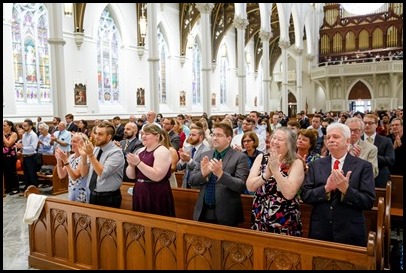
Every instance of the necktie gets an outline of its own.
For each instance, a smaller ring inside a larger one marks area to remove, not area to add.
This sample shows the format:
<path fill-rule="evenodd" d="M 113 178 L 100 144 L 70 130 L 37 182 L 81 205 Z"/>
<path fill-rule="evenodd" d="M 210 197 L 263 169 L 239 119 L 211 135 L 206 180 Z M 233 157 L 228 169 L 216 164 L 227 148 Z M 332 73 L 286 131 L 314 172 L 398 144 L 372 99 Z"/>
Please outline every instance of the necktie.
<path fill-rule="evenodd" d="M 339 169 L 339 162 L 340 164 L 339 160 L 337 160 L 334 162 L 333 169 L 335 170 Z"/>
<path fill-rule="evenodd" d="M 98 176 L 94 169 L 93 171 L 89 185 L 90 192 L 91 191 L 92 191 L 96 188 L 97 178 Z M 103 153 L 102 148 L 101 150 L 100 148 L 97 156 L 97 157 L 98 162 L 100 158 L 102 153 Z"/>
<path fill-rule="evenodd" d="M 367 140 L 369 143 L 373 144 L 373 140 L 372 137 L 368 137 Z"/>
<path fill-rule="evenodd" d="M 215 187 L 217 179 L 217 176 L 212 173 L 211 173 L 209 177 L 209 179 L 205 194 L 205 204 L 210 206 L 214 206 L 216 204 L 215 197 Z M 221 159 L 221 157 L 220 153 L 215 152 L 214 157 L 217 159 Z"/>
<path fill-rule="evenodd" d="M 187 169 L 187 174 L 186 179 L 187 185 L 190 189 L 189 181 L 190 171 L 191 170 Z M 191 157 L 190 157 L 192 160 L 196 151 L 196 149 L 194 146 L 191 151 Z"/>
<path fill-rule="evenodd" d="M 123 152 L 126 152 L 127 149 L 129 144 L 129 140 L 127 138 Z"/>

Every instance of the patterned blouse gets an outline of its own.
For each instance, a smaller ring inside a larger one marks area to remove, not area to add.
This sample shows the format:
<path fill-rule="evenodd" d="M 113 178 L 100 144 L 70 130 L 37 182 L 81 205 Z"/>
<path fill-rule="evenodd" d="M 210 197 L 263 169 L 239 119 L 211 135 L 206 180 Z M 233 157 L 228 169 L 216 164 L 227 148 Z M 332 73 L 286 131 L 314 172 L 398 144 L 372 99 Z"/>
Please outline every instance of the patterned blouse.
<path fill-rule="evenodd" d="M 72 201 L 76 201 L 86 203 L 90 202 L 89 201 L 89 196 L 90 192 L 88 187 L 87 184 L 87 176 L 85 177 L 79 177 L 76 181 L 72 180 L 69 176 L 68 195 L 68 199 Z M 74 154 L 69 155 L 69 163 L 72 169 L 77 169 L 78 165 L 79 165 L 81 160 L 81 156 L 79 156 L 75 158 Z"/>
<path fill-rule="evenodd" d="M 297 236 L 302 236 L 302 225 L 300 207 L 298 194 L 291 200 L 285 199 L 278 187 L 277 183 L 273 176 L 267 180 L 264 185 L 257 189 L 254 195 L 253 204 L 251 215 L 251 229 L 275 233 Z M 288 176 L 289 165 L 281 164 L 280 171 L 284 176 Z M 263 160 L 261 168 L 263 170 L 266 168 L 267 160 Z"/>
<path fill-rule="evenodd" d="M 3 157 L 16 157 L 16 148 L 15 143 L 9 147 L 6 147 L 3 142 Z M 9 140 L 12 134 L 10 133 L 8 134 L 6 134 L 5 137 L 8 141 Z"/>

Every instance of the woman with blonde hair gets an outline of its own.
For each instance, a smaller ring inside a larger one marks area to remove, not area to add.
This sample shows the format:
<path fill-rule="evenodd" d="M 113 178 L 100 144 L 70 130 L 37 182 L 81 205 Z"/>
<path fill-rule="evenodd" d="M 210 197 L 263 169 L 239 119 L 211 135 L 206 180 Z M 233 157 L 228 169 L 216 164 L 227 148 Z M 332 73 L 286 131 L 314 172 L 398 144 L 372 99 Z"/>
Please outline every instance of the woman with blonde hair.
<path fill-rule="evenodd" d="M 84 177 L 81 176 L 80 171 L 81 166 L 80 162 L 82 157 L 79 151 L 79 146 L 84 143 L 89 141 L 89 140 L 86 134 L 79 132 L 74 132 L 71 141 L 71 150 L 73 153 L 68 156 L 68 154 L 59 148 L 56 148 L 55 153 L 55 157 L 57 160 L 57 169 L 58 177 L 61 179 L 65 178 L 68 174 L 69 178 L 68 193 L 68 199 L 72 201 L 76 201 L 84 203 L 89 203 L 89 199 L 90 191 L 87 185 L 87 175 Z"/>
<path fill-rule="evenodd" d="M 175 131 L 179 136 L 181 141 L 180 144 L 179 148 L 182 148 L 186 139 L 186 135 L 184 131 L 183 130 L 183 126 L 175 117 L 174 122 L 175 120 L 175 126 L 174 124 L 173 131 Z"/>
<path fill-rule="evenodd" d="M 162 145 L 166 147 L 170 151 L 172 160 L 171 163 L 171 173 L 170 182 L 171 188 L 177 188 L 178 186 L 175 173 L 177 169 L 177 162 L 179 161 L 179 157 L 178 153 L 175 148 L 171 145 L 170 139 L 168 134 L 167 131 L 163 130 L 161 130 L 163 136 Z"/>
<path fill-rule="evenodd" d="M 131 179 L 136 179 L 133 192 L 133 210 L 143 212 L 167 216 L 175 216 L 175 206 L 169 179 L 171 175 L 171 166 L 172 160 L 171 153 L 162 143 L 164 137 L 161 128 L 155 124 L 146 124 L 140 134 L 144 147 L 140 148 L 136 152 L 127 154 L 127 159 L 128 165 L 126 169 L 127 176 Z"/>

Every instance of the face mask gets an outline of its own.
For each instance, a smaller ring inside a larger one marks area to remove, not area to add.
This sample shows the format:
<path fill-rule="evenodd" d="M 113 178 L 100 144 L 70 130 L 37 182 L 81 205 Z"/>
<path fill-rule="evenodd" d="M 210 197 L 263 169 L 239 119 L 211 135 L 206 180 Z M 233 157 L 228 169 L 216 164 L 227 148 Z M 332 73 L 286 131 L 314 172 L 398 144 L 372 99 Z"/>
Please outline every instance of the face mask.
<path fill-rule="evenodd" d="M 324 136 L 325 134 L 326 136 L 326 128 L 322 127 L 321 130 Z"/>

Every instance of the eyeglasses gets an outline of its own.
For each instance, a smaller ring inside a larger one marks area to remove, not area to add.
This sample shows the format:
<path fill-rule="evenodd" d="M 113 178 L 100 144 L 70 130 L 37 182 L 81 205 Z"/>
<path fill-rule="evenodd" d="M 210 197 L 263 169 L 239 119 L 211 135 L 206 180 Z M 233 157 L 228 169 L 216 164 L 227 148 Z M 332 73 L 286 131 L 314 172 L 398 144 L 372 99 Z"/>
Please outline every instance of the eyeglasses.
<path fill-rule="evenodd" d="M 355 133 L 356 134 L 360 133 L 361 130 L 359 129 L 350 129 L 351 133 Z"/>
<path fill-rule="evenodd" d="M 251 140 L 244 140 L 241 142 L 246 143 L 253 142 L 253 140 L 249 139 Z"/>
<path fill-rule="evenodd" d="M 212 138 L 217 137 L 215 138 L 227 137 L 225 135 L 221 134 L 213 134 L 215 133 L 211 134 L 211 137 L 214 137 Z"/>
<path fill-rule="evenodd" d="M 374 122 L 364 122 L 365 125 L 373 125 L 376 123 Z"/>

